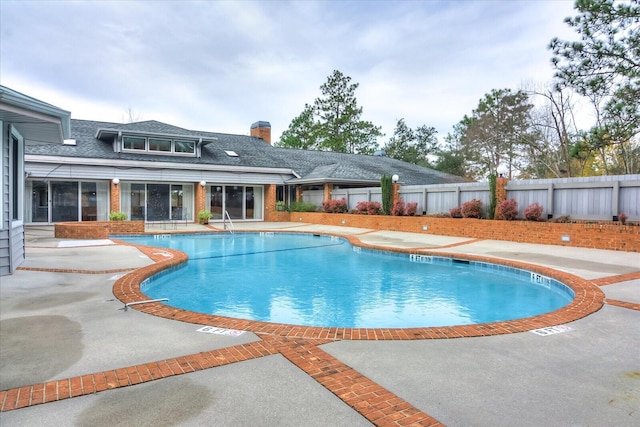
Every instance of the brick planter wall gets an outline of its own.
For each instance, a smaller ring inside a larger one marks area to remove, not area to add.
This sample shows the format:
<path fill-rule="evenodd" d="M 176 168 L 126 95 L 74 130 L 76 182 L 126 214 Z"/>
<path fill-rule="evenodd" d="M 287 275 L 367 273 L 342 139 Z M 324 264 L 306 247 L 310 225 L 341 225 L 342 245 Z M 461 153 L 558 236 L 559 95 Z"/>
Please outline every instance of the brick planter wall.
<path fill-rule="evenodd" d="M 145 226 L 143 221 L 93 221 L 89 222 L 72 222 L 56 223 L 54 226 L 54 234 L 55 238 L 73 239 L 83 239 L 87 240 L 94 239 L 107 239 L 110 234 L 139 234 L 145 232 Z"/>
<path fill-rule="evenodd" d="M 403 217 L 371 215 L 313 213 L 296 213 L 291 214 L 290 221 L 331 225 L 429 234 L 530 243 L 615 250 L 634 252 L 640 252 L 640 227 L 609 223 L 562 223 L 519 221 L 508 221 L 438 218 L 425 216 Z M 569 241 L 563 241 L 563 236 L 568 236 Z"/>

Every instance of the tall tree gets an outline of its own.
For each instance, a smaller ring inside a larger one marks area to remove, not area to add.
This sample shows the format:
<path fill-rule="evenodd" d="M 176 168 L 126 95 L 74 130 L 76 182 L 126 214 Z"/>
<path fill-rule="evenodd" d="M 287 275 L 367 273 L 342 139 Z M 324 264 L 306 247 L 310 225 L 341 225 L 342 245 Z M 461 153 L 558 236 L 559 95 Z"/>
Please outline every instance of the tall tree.
<path fill-rule="evenodd" d="M 574 6 L 579 15 L 564 19 L 580 36 L 580 41 L 564 41 L 554 38 L 549 46 L 553 53 L 552 62 L 557 70 L 556 75 L 561 85 L 573 88 L 590 99 L 596 111 L 596 125 L 585 134 L 585 138 L 573 149 L 574 153 L 598 153 L 605 173 L 613 172 L 610 153 L 612 148 L 618 151 L 625 151 L 625 144 L 632 150 L 637 146 L 640 127 L 640 3 L 636 0 L 625 1 L 603 0 L 577 0 Z"/>
<path fill-rule="evenodd" d="M 320 88 L 323 95 L 315 100 L 313 106 L 305 106 L 305 110 L 290 125 L 287 134 L 279 141 L 278 145 L 295 148 L 311 148 L 321 150 L 350 153 L 373 154 L 377 146 L 377 138 L 382 135 L 381 128 L 361 119 L 363 108 L 358 106 L 355 91 L 358 87 L 358 83 L 351 83 L 351 78 L 344 75 L 338 70 L 334 71 Z M 302 141 L 304 135 L 305 142 Z"/>
<path fill-rule="evenodd" d="M 424 166 L 429 166 L 430 162 L 428 156 L 436 154 L 438 143 L 436 136 L 437 131 L 433 127 L 429 127 L 425 125 L 418 127 L 415 131 L 406 125 L 404 119 L 398 119 L 393 135 L 388 142 L 383 148 L 389 157 L 407 162 Z"/>
<path fill-rule="evenodd" d="M 476 179 L 476 175 L 465 158 L 465 156 L 461 141 L 468 125 L 469 118 L 465 117 L 464 119 L 453 127 L 453 131 L 446 136 L 444 144 L 438 148 L 436 155 L 437 159 L 433 165 L 433 169 L 472 180 Z"/>
<path fill-rule="evenodd" d="M 314 117 L 313 108 L 309 105 L 305 103 L 305 108 L 301 114 L 293 119 L 288 128 L 282 134 L 279 141 L 273 144 L 278 146 L 299 149 L 307 149 L 314 150 L 318 149 L 316 134 L 317 133 L 316 124 L 314 121 Z"/>
<path fill-rule="evenodd" d="M 574 109 L 573 93 L 568 89 L 563 89 L 553 85 L 541 88 L 532 87 L 529 91 L 530 95 L 539 99 L 538 107 L 531 111 L 531 124 L 538 134 L 539 138 L 532 141 L 525 149 L 527 161 L 523 176 L 532 178 L 563 177 L 579 176 L 582 168 L 578 160 L 572 156 L 572 149 L 580 137 L 575 118 Z"/>
<path fill-rule="evenodd" d="M 465 127 L 461 141 L 467 159 L 472 163 L 477 175 L 483 177 L 489 174 L 497 174 L 498 168 L 503 162 L 508 169 L 508 178 L 512 177 L 515 171 L 519 170 L 521 166 L 519 162 L 522 157 L 522 148 L 526 145 L 531 143 L 535 136 L 530 129 L 529 113 L 533 107 L 528 101 L 528 96 L 522 91 L 513 92 L 509 89 L 493 90 L 482 99 L 470 118 L 465 116 L 462 122 Z"/>

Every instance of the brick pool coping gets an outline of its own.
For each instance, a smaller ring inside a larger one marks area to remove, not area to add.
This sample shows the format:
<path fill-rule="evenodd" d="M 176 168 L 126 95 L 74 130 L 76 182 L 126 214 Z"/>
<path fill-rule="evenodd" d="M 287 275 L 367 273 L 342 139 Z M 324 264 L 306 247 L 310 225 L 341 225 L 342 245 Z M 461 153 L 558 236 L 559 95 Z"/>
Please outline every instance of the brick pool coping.
<path fill-rule="evenodd" d="M 605 302 L 605 295 L 596 284 L 571 274 L 546 267 L 522 262 L 476 255 L 447 253 L 423 248 L 408 248 L 386 247 L 362 242 L 355 236 L 335 233 L 297 232 L 298 233 L 331 235 L 347 239 L 352 245 L 359 247 L 400 253 L 435 256 L 496 264 L 527 270 L 559 281 L 571 288 L 575 294 L 573 301 L 560 309 L 542 315 L 507 321 L 468 325 L 408 328 L 363 328 L 315 327 L 257 321 L 193 312 L 168 306 L 159 302 L 136 305 L 130 308 L 152 315 L 183 322 L 252 332 L 261 336 L 266 335 L 293 338 L 332 340 L 408 340 L 454 338 L 486 336 L 524 332 L 571 322 L 580 319 L 601 309 Z M 120 244 L 134 246 L 151 258 L 156 263 L 138 269 L 118 279 L 113 286 L 113 294 L 125 304 L 152 299 L 139 289 L 143 281 L 153 275 L 186 262 L 189 257 L 184 253 L 176 250 L 131 244 L 127 242 L 115 240 Z M 281 232 L 291 233 L 291 230 Z"/>

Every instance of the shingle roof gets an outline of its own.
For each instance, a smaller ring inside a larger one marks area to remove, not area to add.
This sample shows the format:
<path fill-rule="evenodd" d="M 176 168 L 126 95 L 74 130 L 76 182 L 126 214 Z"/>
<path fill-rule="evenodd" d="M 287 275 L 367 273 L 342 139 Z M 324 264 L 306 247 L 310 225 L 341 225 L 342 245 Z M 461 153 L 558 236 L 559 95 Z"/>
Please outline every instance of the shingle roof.
<path fill-rule="evenodd" d="M 404 185 L 462 182 L 462 178 L 386 157 L 281 148 L 273 146 L 256 137 L 249 136 L 189 130 L 155 121 L 147 121 L 125 124 L 83 120 L 71 120 L 71 137 L 76 140 L 76 146 L 56 145 L 25 147 L 25 153 L 54 156 L 165 162 L 207 164 L 244 167 L 285 168 L 293 170 L 301 178 L 294 178 L 291 182 L 306 183 L 338 182 L 372 184 L 378 182 L 382 174 L 392 175 L 397 174 Z M 178 156 L 163 156 L 125 152 L 115 153 L 111 143 L 96 139 L 98 129 L 115 129 L 125 131 L 145 132 L 206 139 L 210 141 L 202 146 L 202 154 L 201 158 Z M 236 152 L 239 157 L 231 157 L 226 154 L 227 149 Z"/>

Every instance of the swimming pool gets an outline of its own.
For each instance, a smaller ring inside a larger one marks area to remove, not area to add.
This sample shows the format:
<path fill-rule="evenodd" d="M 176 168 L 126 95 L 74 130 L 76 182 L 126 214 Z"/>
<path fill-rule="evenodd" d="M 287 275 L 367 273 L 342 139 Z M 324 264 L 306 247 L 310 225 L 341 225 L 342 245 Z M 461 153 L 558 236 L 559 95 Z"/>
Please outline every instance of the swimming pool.
<path fill-rule="evenodd" d="M 498 265 L 430 256 L 401 254 L 363 249 L 351 245 L 342 238 L 302 234 L 258 233 L 237 233 L 233 235 L 171 235 L 120 237 L 132 243 L 178 249 L 189 254 L 190 262 L 147 279 L 141 286 L 143 292 L 151 298 L 169 298 L 168 305 L 196 312 L 262 321 L 312 326 L 363 328 L 400 328 L 461 325 L 518 319 L 552 311 L 568 304 L 573 298 L 573 291 L 558 281 L 526 271 Z"/>

